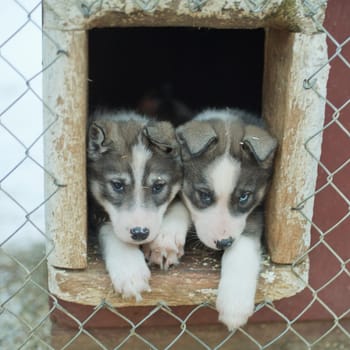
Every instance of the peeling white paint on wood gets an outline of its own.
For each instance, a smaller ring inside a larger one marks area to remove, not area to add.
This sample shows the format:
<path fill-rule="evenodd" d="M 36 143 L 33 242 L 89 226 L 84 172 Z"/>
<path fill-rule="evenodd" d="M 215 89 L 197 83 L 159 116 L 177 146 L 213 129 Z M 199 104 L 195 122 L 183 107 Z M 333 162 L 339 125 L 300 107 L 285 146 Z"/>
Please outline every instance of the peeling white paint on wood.
<path fill-rule="evenodd" d="M 312 218 L 314 197 L 312 196 L 315 190 L 317 175 L 318 160 L 321 152 L 322 134 L 318 132 L 323 128 L 325 109 L 325 102 L 322 96 L 326 96 L 326 87 L 328 76 L 326 34 L 311 35 L 273 30 L 267 30 L 265 53 L 265 67 L 263 97 L 264 116 L 268 123 L 273 134 L 278 138 L 279 144 L 276 160 L 275 172 L 267 203 L 266 217 L 269 251 L 274 262 L 288 264 L 293 263 L 305 253 L 310 243 L 310 222 Z M 311 89 L 305 89 L 305 80 L 312 76 L 314 72 L 318 72 L 314 86 L 316 92 Z M 298 210 L 298 206 L 302 207 L 302 211 Z"/>
<path fill-rule="evenodd" d="M 127 26 L 139 26 L 143 25 L 158 26 L 188 26 L 234 28 L 254 28 L 271 27 L 307 33 L 314 33 L 318 31 L 316 24 L 309 15 L 309 6 L 316 10 L 312 17 L 321 24 L 324 19 L 326 1 L 317 2 L 317 6 L 313 6 L 312 0 L 308 5 L 301 0 L 288 1 L 278 0 L 271 0 L 267 2 L 262 2 L 260 6 L 255 6 L 248 1 L 224 0 L 211 0 L 203 1 L 201 6 L 196 6 L 197 2 L 186 0 L 168 0 L 164 1 L 150 0 L 106 0 L 102 1 L 90 0 L 44 0 L 44 10 L 47 14 L 44 24 L 45 28 L 68 30 L 84 30 L 96 27 Z"/>
<path fill-rule="evenodd" d="M 276 275 L 274 271 L 268 271 L 261 273 L 261 277 L 264 279 L 266 283 L 270 284 L 274 282 L 276 278 Z"/>
<path fill-rule="evenodd" d="M 45 168 L 48 172 L 45 178 L 45 192 L 46 198 L 51 198 L 45 203 L 46 230 L 53 242 L 54 249 L 49 256 L 50 263 L 57 267 L 72 268 L 86 268 L 87 233 L 86 192 L 86 157 L 85 145 L 87 102 L 87 47 L 86 32 L 79 32 L 47 31 L 42 40 L 44 51 L 43 56 L 45 69 L 43 81 L 44 107 L 44 120 L 46 131 L 44 137 L 44 150 Z"/>
<path fill-rule="evenodd" d="M 205 288 L 197 290 L 194 292 L 199 293 L 203 295 L 216 296 L 217 296 L 218 292 L 218 289 L 210 288 Z"/>

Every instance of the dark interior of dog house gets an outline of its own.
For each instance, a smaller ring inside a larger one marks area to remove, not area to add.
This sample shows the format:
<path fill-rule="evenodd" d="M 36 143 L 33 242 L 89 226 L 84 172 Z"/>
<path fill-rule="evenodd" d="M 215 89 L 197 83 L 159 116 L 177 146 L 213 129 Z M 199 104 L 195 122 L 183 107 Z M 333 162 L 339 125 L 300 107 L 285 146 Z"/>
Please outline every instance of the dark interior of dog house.
<path fill-rule="evenodd" d="M 127 28 L 97 29 L 89 31 L 89 107 L 90 113 L 96 109 L 131 109 L 162 120 L 170 120 L 176 125 L 183 123 L 205 108 L 215 108 L 236 107 L 260 114 L 262 99 L 262 83 L 264 59 L 264 30 L 245 30 L 227 29 L 152 27 L 131 27 Z M 96 218 L 106 215 L 95 205 L 91 211 L 91 203 L 89 203 L 89 243 L 96 243 Z"/>
<path fill-rule="evenodd" d="M 195 113 L 209 107 L 238 107 L 259 113 L 261 109 L 261 102 L 264 48 L 264 30 L 207 29 L 203 28 L 151 28 L 132 28 L 94 29 L 89 32 L 89 107 L 91 111 L 97 108 L 135 109 L 146 114 L 173 121 L 176 125 L 189 118 Z"/>
<path fill-rule="evenodd" d="M 162 120 L 170 120 L 176 125 L 183 123 L 205 108 L 215 108 L 236 107 L 248 110 L 259 115 L 261 110 L 264 49 L 264 30 L 245 30 L 227 29 L 152 27 L 131 27 L 127 28 L 97 29 L 89 31 L 89 107 L 90 113 L 96 109 L 131 109 Z M 105 216 L 95 204 L 92 211 L 89 202 L 89 241 L 95 243 L 96 218 Z"/>

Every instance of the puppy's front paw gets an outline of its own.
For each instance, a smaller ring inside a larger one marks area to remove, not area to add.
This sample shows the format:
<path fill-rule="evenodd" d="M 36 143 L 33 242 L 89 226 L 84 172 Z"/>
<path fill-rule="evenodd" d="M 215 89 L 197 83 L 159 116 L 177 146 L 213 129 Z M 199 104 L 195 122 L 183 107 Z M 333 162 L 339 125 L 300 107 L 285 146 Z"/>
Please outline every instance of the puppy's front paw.
<path fill-rule="evenodd" d="M 171 265 L 176 265 L 179 263 L 179 259 L 183 256 L 184 252 L 184 248 L 187 229 L 182 223 L 177 224 L 173 222 L 171 223 L 164 223 L 161 228 L 161 233 L 157 236 L 155 240 L 150 243 L 143 246 L 143 250 L 145 254 L 146 258 L 150 264 L 154 264 L 159 265 L 161 269 L 167 270 Z"/>
<path fill-rule="evenodd" d="M 236 292 L 232 289 L 224 290 L 219 289 L 216 303 L 216 307 L 219 314 L 219 320 L 225 324 L 230 332 L 231 331 L 245 325 L 247 322 L 249 317 L 253 314 L 254 310 L 254 298 L 250 298 L 249 295 L 251 293 L 246 294 L 242 292 Z"/>
<path fill-rule="evenodd" d="M 185 239 L 182 239 L 181 235 L 176 234 L 176 232 L 167 232 L 163 230 L 157 237 L 154 241 L 143 246 L 142 248 L 149 263 L 159 265 L 161 269 L 167 270 L 171 265 L 176 265 L 179 263 L 179 259 L 183 256 L 184 252 Z"/>
<path fill-rule="evenodd" d="M 145 262 L 141 264 L 135 264 L 135 262 L 128 264 L 126 262 L 120 261 L 119 263 L 123 265 L 123 268 L 116 268 L 110 271 L 110 277 L 115 291 L 121 294 L 125 298 L 130 298 L 134 297 L 138 301 L 142 300 L 141 292 L 150 292 L 151 290 L 149 285 L 149 281 L 151 274 Z"/>
<path fill-rule="evenodd" d="M 145 291 L 150 291 L 149 283 L 150 275 L 150 271 L 146 263 L 145 258 L 138 246 L 127 244 L 117 238 L 115 234 L 111 223 L 106 223 L 100 227 L 99 238 L 101 248 L 104 260 L 115 291 L 121 294 L 124 298 L 135 297 L 136 301 L 142 300 L 141 293 Z"/>

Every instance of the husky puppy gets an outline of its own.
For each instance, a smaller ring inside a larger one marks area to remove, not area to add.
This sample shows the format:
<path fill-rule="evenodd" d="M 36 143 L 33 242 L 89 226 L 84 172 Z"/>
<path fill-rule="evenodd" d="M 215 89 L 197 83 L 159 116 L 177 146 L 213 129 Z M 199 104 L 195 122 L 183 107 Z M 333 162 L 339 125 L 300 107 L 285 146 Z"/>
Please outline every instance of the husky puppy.
<path fill-rule="evenodd" d="M 207 246 L 216 250 L 224 250 L 222 258 L 221 275 L 216 304 L 220 319 L 231 330 L 244 325 L 254 309 L 254 301 L 260 265 L 261 236 L 263 231 L 263 213 L 259 207 L 265 195 L 272 173 L 273 159 L 277 144 L 275 139 L 266 131 L 261 120 L 241 110 L 235 109 L 224 109 L 222 110 L 207 110 L 201 113 L 192 120 L 181 126 L 176 131 L 181 147 L 184 171 L 183 195 L 184 201 L 190 212 L 199 239 Z"/>
<path fill-rule="evenodd" d="M 183 254 L 183 248 L 190 219 L 186 209 L 179 201 L 173 201 L 181 186 L 183 173 L 174 128 L 169 122 L 157 122 L 132 112 L 97 112 L 91 118 L 88 130 L 88 145 L 87 149 L 89 190 L 96 201 L 107 214 L 108 220 L 99 227 L 99 240 L 105 262 L 115 290 L 125 297 L 135 297 L 137 301 L 141 300 L 141 292 L 150 291 L 149 283 L 150 271 L 145 261 L 145 255 L 140 249 L 141 244 L 149 261 L 165 268 L 176 263 Z"/>

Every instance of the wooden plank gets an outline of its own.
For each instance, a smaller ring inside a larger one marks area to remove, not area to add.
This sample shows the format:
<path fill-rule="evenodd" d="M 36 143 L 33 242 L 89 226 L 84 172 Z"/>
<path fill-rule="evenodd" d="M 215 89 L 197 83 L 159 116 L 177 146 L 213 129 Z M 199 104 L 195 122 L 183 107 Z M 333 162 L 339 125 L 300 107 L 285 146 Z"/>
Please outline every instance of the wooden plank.
<path fill-rule="evenodd" d="M 114 292 L 110 279 L 101 260 L 95 256 L 90 256 L 88 267 L 85 271 L 73 271 L 58 269 L 49 265 L 49 291 L 62 300 L 85 305 L 98 305 L 104 300 L 110 305 L 117 307 L 138 306 L 146 306 L 155 305 L 163 301 L 167 306 L 186 305 L 196 305 L 205 302 L 215 304 L 220 273 L 220 263 L 218 259 L 210 256 L 206 256 L 201 252 L 193 251 L 187 253 L 181 263 L 167 271 L 162 271 L 156 268 L 152 268 L 151 286 L 152 292 L 143 294 L 142 302 L 137 302 L 133 299 L 124 299 Z M 293 268 L 289 266 L 275 265 L 266 260 L 262 265 L 262 269 L 257 290 L 256 302 L 276 300 L 294 295 L 305 288 L 308 278 L 308 260 Z"/>
<path fill-rule="evenodd" d="M 326 5 L 326 1 L 315 4 L 307 4 L 302 0 L 285 1 L 281 0 L 272 0 L 256 5 L 248 1 L 228 1 L 224 0 L 208 1 L 171 0 L 167 1 L 147 0 L 132 1 L 128 0 L 117 0 L 103 1 L 87 0 L 83 1 L 69 0 L 64 1 L 58 0 L 44 0 L 44 11 L 48 13 L 47 20 L 45 24 L 46 28 L 50 28 L 66 30 L 81 30 L 99 27 L 128 26 L 178 26 L 228 28 L 254 28 L 271 27 L 287 29 L 291 31 L 299 31 L 307 33 L 313 33 L 319 30 L 315 22 L 323 23 Z M 313 17 L 309 16 L 312 9 Z M 199 7 L 195 5 L 201 3 Z"/>
<path fill-rule="evenodd" d="M 50 199 L 46 202 L 46 231 L 53 241 L 48 246 L 48 251 L 54 249 L 49 256 L 50 264 L 58 267 L 73 268 L 85 268 L 87 244 L 86 239 L 87 230 L 86 209 L 86 157 L 85 145 L 87 102 L 87 35 L 85 31 L 67 32 L 50 30 L 43 36 L 43 55 L 44 65 L 43 84 L 44 106 L 44 119 L 45 129 L 48 128 L 44 135 L 45 167 L 47 171 L 45 181 L 45 196 Z"/>
<path fill-rule="evenodd" d="M 310 243 L 310 229 L 313 212 L 314 194 L 317 176 L 317 161 L 320 157 L 322 138 L 321 130 L 324 122 L 325 102 L 322 96 L 326 96 L 326 85 L 328 76 L 326 34 L 310 35 L 298 34 L 274 30 L 268 30 L 266 36 L 263 99 L 263 114 L 268 123 L 273 134 L 278 138 L 279 144 L 273 181 L 267 202 L 266 219 L 269 252 L 273 261 L 277 263 L 289 264 L 294 262 L 305 253 Z M 319 73 L 309 82 L 303 81 L 316 72 Z M 312 84 L 317 93 L 311 89 L 306 89 L 307 84 Z M 300 208 L 295 208 L 300 204 Z"/>

